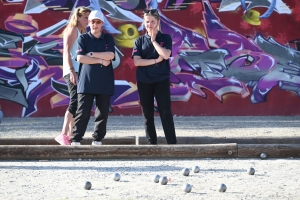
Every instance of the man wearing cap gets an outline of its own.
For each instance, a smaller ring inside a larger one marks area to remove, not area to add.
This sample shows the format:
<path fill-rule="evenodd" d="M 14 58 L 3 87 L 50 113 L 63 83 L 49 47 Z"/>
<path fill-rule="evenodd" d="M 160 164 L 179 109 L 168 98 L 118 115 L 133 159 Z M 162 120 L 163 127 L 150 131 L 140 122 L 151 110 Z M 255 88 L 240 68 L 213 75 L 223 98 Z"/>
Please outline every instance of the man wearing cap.
<path fill-rule="evenodd" d="M 78 94 L 78 105 L 74 125 L 72 141 L 72 145 L 79 145 L 85 133 L 90 117 L 90 112 L 95 98 L 96 103 L 95 114 L 95 122 L 92 145 L 102 145 L 101 141 L 105 136 L 110 103 L 110 98 L 114 93 L 114 75 L 111 61 L 115 59 L 114 38 L 109 34 L 102 32 L 102 27 L 104 23 L 104 16 L 102 12 L 98 10 L 94 10 L 90 14 L 88 18 L 89 21 L 90 31 L 80 36 L 77 41 L 78 45 L 77 56 L 77 61 L 82 64 L 78 76 L 77 92 Z"/>

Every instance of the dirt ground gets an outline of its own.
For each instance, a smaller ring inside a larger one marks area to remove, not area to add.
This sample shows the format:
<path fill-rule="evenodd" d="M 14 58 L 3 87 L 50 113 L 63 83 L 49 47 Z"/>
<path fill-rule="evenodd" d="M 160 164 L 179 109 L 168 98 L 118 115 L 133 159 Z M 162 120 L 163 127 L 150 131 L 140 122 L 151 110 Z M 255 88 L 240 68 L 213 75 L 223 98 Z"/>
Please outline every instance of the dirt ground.
<path fill-rule="evenodd" d="M 45 161 L 41 160 L 25 161 L 0 161 L 0 199 L 177 199 L 225 199 L 300 199 L 300 159 L 296 158 L 276 159 L 203 159 L 157 159 L 130 160 L 126 159 L 118 160 L 90 160 L 84 159 L 72 160 L 55 160 Z M 176 116 L 174 118 L 177 136 L 259 137 L 298 136 L 300 117 L 205 117 L 184 117 Z M 4 118 L 0 127 L 0 137 L 55 137 L 60 132 L 63 121 L 62 117 L 54 118 Z M 109 118 L 107 136 L 144 136 L 142 116 L 113 116 Z M 166 176 L 169 180 L 167 186 L 152 182 L 154 175 Z M 183 176 L 180 171 L 184 168 L 192 169 L 196 165 L 200 167 L 200 173 L 190 172 L 190 176 Z M 186 182 L 192 185 L 192 193 L 186 193 L 181 189 Z M 160 120 L 157 116 L 156 121 L 158 135 L 163 136 Z M 93 129 L 93 118 L 91 118 L 86 135 L 90 137 Z M 222 182 L 227 186 L 227 191 L 223 193 L 218 192 L 218 187 Z M 82 187 L 87 180 L 93 184 L 91 190 L 86 190 Z M 112 175 L 117 172 L 122 176 L 118 183 L 112 179 Z M 250 166 L 255 169 L 255 175 L 248 175 L 247 170 Z"/>
<path fill-rule="evenodd" d="M 300 116 L 291 116 L 287 117 L 277 116 L 256 117 L 252 116 L 237 116 L 233 117 L 225 116 L 210 117 L 212 116 L 191 117 L 175 116 L 174 120 L 177 136 L 199 136 L 222 137 L 241 137 L 245 136 L 250 137 L 293 136 L 298 136 L 299 134 Z M 53 118 L 4 118 L 2 123 L 0 126 L 0 137 L 41 137 L 56 136 L 60 133 L 63 122 L 63 117 L 55 117 Z M 110 116 L 108 120 L 107 131 L 107 137 L 136 136 L 144 136 L 143 120 L 142 116 Z M 155 117 L 155 122 L 158 136 L 164 136 L 164 135 L 159 117 Z M 91 117 L 87 130 L 86 136 L 91 136 L 93 129 L 93 117 Z"/>

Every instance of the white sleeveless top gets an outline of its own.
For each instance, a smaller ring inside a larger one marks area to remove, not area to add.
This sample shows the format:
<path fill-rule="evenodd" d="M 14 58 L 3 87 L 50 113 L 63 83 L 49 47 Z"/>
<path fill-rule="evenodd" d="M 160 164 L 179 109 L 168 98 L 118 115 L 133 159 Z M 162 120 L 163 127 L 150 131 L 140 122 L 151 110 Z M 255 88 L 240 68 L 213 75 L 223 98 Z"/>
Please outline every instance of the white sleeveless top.
<path fill-rule="evenodd" d="M 71 49 L 70 53 L 72 61 L 73 66 L 75 70 L 75 72 L 78 72 L 79 70 L 79 65 L 80 63 L 75 60 L 77 55 L 76 52 L 78 49 L 77 40 L 80 36 L 81 35 L 80 31 L 76 28 L 77 30 L 77 34 L 78 34 L 77 38 L 74 43 Z M 70 71 L 69 67 L 67 63 L 67 59 L 63 59 L 63 77 L 69 74 L 70 72 Z"/>

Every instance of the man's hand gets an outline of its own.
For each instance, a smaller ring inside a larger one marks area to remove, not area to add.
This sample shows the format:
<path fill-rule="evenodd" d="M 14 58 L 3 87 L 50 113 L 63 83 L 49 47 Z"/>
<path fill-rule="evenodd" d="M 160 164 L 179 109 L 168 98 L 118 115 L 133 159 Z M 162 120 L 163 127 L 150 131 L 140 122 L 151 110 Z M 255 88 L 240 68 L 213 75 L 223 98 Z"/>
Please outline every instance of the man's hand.
<path fill-rule="evenodd" d="M 104 66 L 106 67 L 112 62 L 110 60 L 106 60 L 100 59 L 100 62 L 99 63 Z"/>
<path fill-rule="evenodd" d="M 156 60 L 157 64 L 158 63 L 164 60 L 163 59 L 163 58 L 160 54 L 159 56 Z"/>

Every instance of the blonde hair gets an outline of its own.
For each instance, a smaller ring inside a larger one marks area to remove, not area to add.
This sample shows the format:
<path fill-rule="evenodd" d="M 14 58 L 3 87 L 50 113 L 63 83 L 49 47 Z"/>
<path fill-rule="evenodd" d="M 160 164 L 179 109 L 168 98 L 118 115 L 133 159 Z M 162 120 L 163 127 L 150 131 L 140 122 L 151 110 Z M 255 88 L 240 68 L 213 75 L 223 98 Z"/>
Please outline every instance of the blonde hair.
<path fill-rule="evenodd" d="M 159 23 L 158 26 L 158 30 L 161 31 L 160 21 L 160 17 L 159 13 L 157 9 L 153 9 L 149 8 L 151 9 L 145 9 L 144 11 L 143 18 L 144 20 L 146 16 L 151 16 L 155 18 L 158 22 Z M 144 22 L 143 23 L 144 25 Z"/>
<path fill-rule="evenodd" d="M 65 33 L 68 29 L 68 28 L 73 27 L 77 27 L 78 25 L 78 18 L 82 16 L 82 15 L 86 13 L 90 13 L 91 11 L 91 9 L 87 7 L 77 7 L 75 11 L 73 13 L 66 28 L 64 30 L 62 34 L 63 36 Z M 80 33 L 84 33 L 86 32 L 86 28 L 85 27 L 81 30 L 80 31 L 79 29 Z"/>

